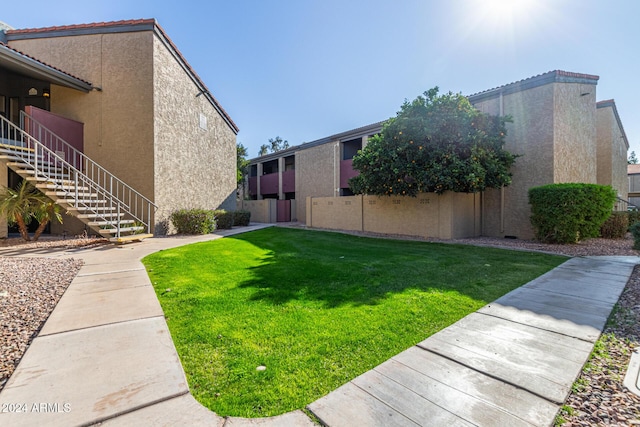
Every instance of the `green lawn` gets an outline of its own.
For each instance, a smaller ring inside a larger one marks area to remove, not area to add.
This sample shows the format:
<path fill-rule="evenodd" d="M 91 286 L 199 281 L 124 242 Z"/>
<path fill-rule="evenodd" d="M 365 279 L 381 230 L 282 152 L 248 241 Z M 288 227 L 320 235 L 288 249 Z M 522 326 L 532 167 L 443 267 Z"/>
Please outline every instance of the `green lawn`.
<path fill-rule="evenodd" d="M 336 233 L 277 228 L 269 228 L 228 238 L 158 252 L 143 260 L 158 295 L 193 394 L 200 402 L 220 415 L 251 417 L 271 416 L 299 409 L 380 363 L 563 262 L 567 258 L 550 255 L 457 245 L 366 238 Z M 257 371 L 257 366 L 265 366 L 267 370 Z"/>

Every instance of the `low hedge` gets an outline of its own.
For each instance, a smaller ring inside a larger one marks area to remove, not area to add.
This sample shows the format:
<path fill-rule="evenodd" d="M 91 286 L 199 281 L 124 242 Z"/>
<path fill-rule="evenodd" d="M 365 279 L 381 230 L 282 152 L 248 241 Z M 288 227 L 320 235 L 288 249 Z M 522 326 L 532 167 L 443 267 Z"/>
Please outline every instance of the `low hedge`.
<path fill-rule="evenodd" d="M 213 213 L 216 220 L 218 230 L 219 229 L 231 229 L 234 224 L 234 213 L 224 210 L 214 210 Z"/>
<path fill-rule="evenodd" d="M 532 212 L 531 220 L 537 240 L 548 243 L 575 243 L 585 238 L 598 237 L 600 233 L 600 227 L 611 214 L 616 197 L 616 193 L 611 186 L 575 183 L 576 184 L 552 184 L 529 189 L 528 194 Z"/>
<path fill-rule="evenodd" d="M 640 222 L 637 222 L 631 226 L 630 229 L 634 239 L 634 242 L 633 249 L 640 250 Z"/>
<path fill-rule="evenodd" d="M 213 211 L 202 209 L 181 209 L 172 212 L 170 217 L 171 221 L 179 234 L 207 234 L 216 230 L 216 219 Z"/>
<path fill-rule="evenodd" d="M 239 210 L 234 212 L 233 213 L 234 217 L 233 218 L 233 224 L 236 226 L 248 226 L 250 222 L 251 212 L 249 211 L 243 210 Z"/>
<path fill-rule="evenodd" d="M 640 222 L 640 210 L 632 210 L 627 212 L 628 216 L 629 227 L 629 231 L 632 226 L 636 223 Z"/>
<path fill-rule="evenodd" d="M 605 221 L 601 227 L 600 232 L 601 237 L 609 239 L 620 239 L 625 237 L 629 226 L 629 216 L 627 212 L 616 211 L 618 212 L 613 212 Z"/>

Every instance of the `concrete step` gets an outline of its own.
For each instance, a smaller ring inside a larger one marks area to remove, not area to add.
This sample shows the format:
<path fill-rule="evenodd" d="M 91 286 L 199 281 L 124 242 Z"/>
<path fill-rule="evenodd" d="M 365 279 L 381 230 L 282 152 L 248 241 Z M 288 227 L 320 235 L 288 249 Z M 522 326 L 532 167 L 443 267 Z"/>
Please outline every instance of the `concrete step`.
<path fill-rule="evenodd" d="M 90 226 L 94 227 L 111 226 L 116 227 L 116 225 L 119 221 L 120 226 L 133 224 L 136 222 L 133 220 L 125 220 L 115 221 L 117 220 L 109 221 L 104 220 L 102 221 L 93 221 L 86 223 Z"/>
<path fill-rule="evenodd" d="M 84 210 L 95 210 L 95 207 L 100 207 L 97 205 L 105 205 L 107 200 L 93 199 L 81 199 L 79 200 L 68 198 L 61 199 L 55 200 L 56 204 L 65 205 L 65 209 L 69 210 L 72 208 L 87 208 Z"/>
<path fill-rule="evenodd" d="M 100 218 L 98 219 L 113 218 L 120 218 L 124 216 L 124 213 L 106 212 L 102 213 L 98 213 L 82 214 L 77 215 L 77 218 L 82 219 L 93 219 Z"/>
<path fill-rule="evenodd" d="M 52 197 L 68 198 L 77 196 L 82 197 L 86 199 L 93 199 L 98 197 L 98 193 L 84 192 L 79 191 L 76 193 L 75 189 L 67 191 L 45 191 L 45 195 Z"/>
<path fill-rule="evenodd" d="M 132 233 L 142 231 L 146 230 L 144 229 L 146 228 L 141 226 L 138 226 L 134 227 L 130 227 L 120 228 L 120 233 Z M 117 233 L 117 229 L 115 228 L 111 228 L 113 229 L 101 229 L 99 232 L 100 234 L 105 235 L 113 234 Z"/>
<path fill-rule="evenodd" d="M 154 234 L 134 234 L 130 235 L 110 238 L 109 241 L 113 243 L 122 244 L 130 242 L 141 241 L 147 238 L 152 238 Z"/>

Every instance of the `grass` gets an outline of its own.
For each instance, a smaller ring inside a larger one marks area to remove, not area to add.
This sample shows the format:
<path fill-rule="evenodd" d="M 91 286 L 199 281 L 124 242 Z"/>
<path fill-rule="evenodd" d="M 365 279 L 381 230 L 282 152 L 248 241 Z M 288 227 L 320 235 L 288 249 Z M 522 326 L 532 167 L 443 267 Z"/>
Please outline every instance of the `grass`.
<path fill-rule="evenodd" d="M 222 416 L 262 417 L 280 414 L 303 407 L 364 372 L 563 262 L 567 258 L 550 255 L 457 245 L 376 239 L 334 233 L 277 228 L 269 228 L 228 238 L 161 251 L 143 260 L 158 295 L 193 394 L 201 403 Z M 255 370 L 259 366 L 267 367 L 264 371 Z"/>

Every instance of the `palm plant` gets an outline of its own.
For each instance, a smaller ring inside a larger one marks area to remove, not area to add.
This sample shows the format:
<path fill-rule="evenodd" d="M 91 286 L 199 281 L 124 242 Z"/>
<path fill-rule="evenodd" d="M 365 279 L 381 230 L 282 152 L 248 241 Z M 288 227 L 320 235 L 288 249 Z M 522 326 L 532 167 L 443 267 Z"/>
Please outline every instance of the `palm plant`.
<path fill-rule="evenodd" d="M 6 216 L 9 225 L 17 225 L 21 236 L 26 241 L 31 241 L 27 227 L 34 218 L 40 223 L 34 235 L 34 242 L 39 238 L 47 224 L 54 218 L 62 223 L 60 208 L 50 199 L 40 192 L 27 181 L 24 179 L 17 189 L 5 187 L 0 194 L 0 215 Z"/>

